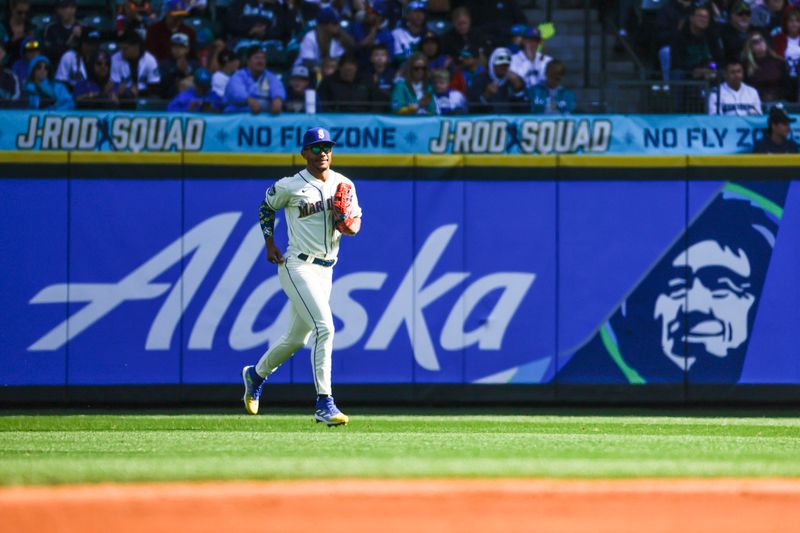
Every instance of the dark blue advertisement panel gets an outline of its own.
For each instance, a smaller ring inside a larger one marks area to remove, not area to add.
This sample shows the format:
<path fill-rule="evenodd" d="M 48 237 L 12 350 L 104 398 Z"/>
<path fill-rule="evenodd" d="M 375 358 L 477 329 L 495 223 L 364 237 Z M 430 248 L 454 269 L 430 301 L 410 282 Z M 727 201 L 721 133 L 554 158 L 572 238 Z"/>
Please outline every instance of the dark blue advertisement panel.
<path fill-rule="evenodd" d="M 792 334 L 800 323 L 798 269 L 800 253 L 800 193 L 790 181 L 621 181 L 610 172 L 607 180 L 583 181 L 470 179 L 376 180 L 354 177 L 364 214 L 361 234 L 343 241 L 331 296 L 336 328 L 333 379 L 336 384 L 407 383 L 559 383 L 569 384 L 800 383 L 800 368 Z M 280 288 L 275 267 L 267 262 L 257 212 L 270 180 L 194 178 L 188 168 L 184 177 L 132 181 L 108 177 L 0 181 L 0 282 L 3 293 L 0 380 L 1 385 L 238 384 L 242 365 L 254 363 L 285 331 L 291 305 Z M 270 378 L 274 383 L 311 383 L 309 350 L 305 347 Z M 285 228 L 278 218 L 278 245 L 285 246 Z"/>
<path fill-rule="evenodd" d="M 1 179 L 0 184 L 0 290 L 3 302 L 0 311 L 0 383 L 7 385 L 62 385 L 66 383 L 67 363 L 67 330 L 63 326 L 67 317 L 68 211 L 68 180 L 39 180 Z"/>

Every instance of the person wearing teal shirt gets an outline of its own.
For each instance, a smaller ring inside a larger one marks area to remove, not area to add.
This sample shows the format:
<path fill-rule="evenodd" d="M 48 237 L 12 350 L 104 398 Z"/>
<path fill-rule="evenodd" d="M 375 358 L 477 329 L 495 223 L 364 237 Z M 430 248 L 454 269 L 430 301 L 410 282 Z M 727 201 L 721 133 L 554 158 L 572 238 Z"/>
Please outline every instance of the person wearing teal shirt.
<path fill-rule="evenodd" d="M 528 94 L 531 105 L 531 112 L 535 114 L 570 114 L 576 109 L 576 100 L 574 92 L 562 86 L 561 81 L 565 74 L 565 68 L 562 62 L 554 59 L 547 64 L 544 81 L 528 89 Z"/>
<path fill-rule="evenodd" d="M 27 81 L 24 86 L 24 93 L 28 103 L 28 108 L 37 109 L 74 109 L 75 105 L 73 98 L 64 84 L 52 79 L 51 65 L 46 56 L 41 55 L 34 58 L 29 65 Z"/>
<path fill-rule="evenodd" d="M 430 74 L 426 58 L 422 53 L 416 52 L 406 61 L 401 70 L 401 78 L 396 81 L 391 92 L 391 109 L 394 114 L 436 114 L 436 108 L 433 96 L 433 91 L 430 81 Z"/>

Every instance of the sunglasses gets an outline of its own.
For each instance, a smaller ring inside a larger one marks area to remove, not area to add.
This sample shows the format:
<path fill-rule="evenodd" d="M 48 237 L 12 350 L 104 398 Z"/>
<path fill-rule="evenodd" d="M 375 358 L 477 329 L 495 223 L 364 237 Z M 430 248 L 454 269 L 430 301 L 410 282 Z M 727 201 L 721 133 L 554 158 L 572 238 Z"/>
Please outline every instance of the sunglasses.
<path fill-rule="evenodd" d="M 109 66 L 109 63 L 105 61 L 96 61 L 95 64 L 97 66 Z"/>
<path fill-rule="evenodd" d="M 332 145 L 314 145 L 310 147 L 310 151 L 315 155 L 319 155 L 322 151 L 323 152 L 327 154 L 331 153 L 332 149 Z"/>
<path fill-rule="evenodd" d="M 424 66 L 414 66 L 413 65 L 412 70 L 417 71 L 422 71 L 426 70 L 426 67 Z"/>
<path fill-rule="evenodd" d="M 24 49 L 29 50 L 37 49 L 40 47 L 40 43 L 38 40 L 34 40 L 27 43 L 26 43 Z"/>

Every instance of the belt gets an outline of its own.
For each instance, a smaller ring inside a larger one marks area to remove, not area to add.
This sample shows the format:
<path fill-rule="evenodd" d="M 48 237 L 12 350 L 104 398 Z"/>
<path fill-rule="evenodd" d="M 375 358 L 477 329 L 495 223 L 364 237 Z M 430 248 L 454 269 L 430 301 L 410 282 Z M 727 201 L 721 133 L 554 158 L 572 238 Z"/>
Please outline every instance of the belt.
<path fill-rule="evenodd" d="M 301 253 L 296 256 L 300 259 L 308 263 L 319 265 L 325 267 L 332 267 L 336 263 L 336 259 L 329 260 L 325 260 L 318 258 L 310 256 L 304 253 Z"/>

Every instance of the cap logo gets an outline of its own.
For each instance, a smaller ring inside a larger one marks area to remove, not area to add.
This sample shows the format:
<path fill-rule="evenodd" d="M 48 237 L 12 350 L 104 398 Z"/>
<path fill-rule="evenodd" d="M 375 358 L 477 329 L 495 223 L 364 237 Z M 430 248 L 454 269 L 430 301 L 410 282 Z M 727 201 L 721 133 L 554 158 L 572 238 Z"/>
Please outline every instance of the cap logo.
<path fill-rule="evenodd" d="M 319 139 L 324 139 L 324 130 L 322 129 L 318 129 L 317 135 Z"/>

